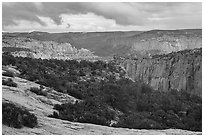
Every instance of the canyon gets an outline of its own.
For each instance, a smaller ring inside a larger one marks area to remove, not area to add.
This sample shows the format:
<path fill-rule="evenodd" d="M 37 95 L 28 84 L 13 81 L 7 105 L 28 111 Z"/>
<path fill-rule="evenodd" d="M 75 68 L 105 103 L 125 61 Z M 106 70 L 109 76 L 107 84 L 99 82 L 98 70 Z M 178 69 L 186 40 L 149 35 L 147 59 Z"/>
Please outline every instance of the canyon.
<path fill-rule="evenodd" d="M 156 91 L 164 92 L 177 91 L 183 91 L 197 96 L 202 97 L 202 35 L 201 30 L 195 30 L 155 30 L 143 32 L 141 31 L 119 32 L 90 32 L 84 33 L 80 32 L 58 33 L 36 32 L 24 33 L 3 33 L 2 40 L 2 50 L 3 54 L 9 53 L 16 57 L 24 57 L 41 59 L 74 60 L 85 60 L 94 61 L 103 60 L 113 62 L 125 72 L 125 77 L 132 80 L 147 84 Z M 36 83 L 16 76 L 11 79 L 17 83 L 17 87 L 2 86 L 2 92 L 3 102 L 13 103 L 18 106 L 24 107 L 36 115 L 39 121 L 38 127 L 32 129 L 28 128 L 17 129 L 3 125 L 3 134 L 87 134 L 169 134 L 201 134 L 201 132 L 197 132 L 178 129 L 153 130 L 120 128 L 109 127 L 85 123 L 72 122 L 48 117 L 54 110 L 53 108 L 54 104 L 60 104 L 70 102 L 76 102 L 76 98 L 64 93 L 58 92 L 48 87 L 44 87 L 48 93 L 47 97 L 37 95 L 28 90 L 32 87 L 41 87 Z M 9 70 L 9 71 L 20 73 L 15 67 L 7 66 L 3 66 L 3 71 Z M 9 77 L 3 76 L 3 80 Z"/>
<path fill-rule="evenodd" d="M 149 57 L 158 54 L 165 54 L 182 50 L 198 48 L 202 47 L 202 29 L 184 29 L 182 30 L 162 30 L 140 31 L 128 31 L 120 32 L 122 31 L 110 32 L 78 32 L 56 33 L 52 33 L 33 31 L 35 32 L 21 33 L 3 33 L 2 38 L 4 44 L 4 41 L 15 39 L 19 38 L 32 40 L 34 43 L 38 40 L 38 43 L 43 42 L 52 42 L 49 47 L 53 46 L 52 44 L 61 46 L 62 43 L 69 45 L 69 44 L 79 50 L 79 49 L 83 48 L 88 50 L 92 52 L 95 56 L 106 57 L 116 55 L 131 56 L 135 58 L 145 57 Z M 12 43 L 10 46 L 14 46 Z"/>
<path fill-rule="evenodd" d="M 2 47 L 3 45 L 3 51 L 7 51 L 12 50 L 12 55 L 16 56 L 29 57 L 33 58 L 50 59 L 61 59 L 65 60 L 72 59 L 78 59 L 86 57 L 87 58 L 97 58 L 92 52 L 88 50 L 83 48 L 79 49 L 77 49 L 70 44 L 68 43 L 57 43 L 53 41 L 38 41 L 33 39 L 21 37 L 13 38 L 9 38 L 7 37 L 3 39 Z"/>
<path fill-rule="evenodd" d="M 3 40 L 2 44 L 3 48 L 3 52 L 12 51 L 13 56 L 17 56 L 46 59 L 64 59 L 62 60 L 78 59 L 97 60 L 102 59 L 104 60 L 108 58 L 113 60 L 113 56 L 118 56 L 124 59 L 120 64 L 126 70 L 128 77 L 134 80 L 140 80 L 154 88 L 156 90 L 164 91 L 177 90 L 183 90 L 193 94 L 201 96 L 202 92 L 202 34 L 201 29 L 190 29 L 188 30 L 153 30 L 144 32 L 140 31 L 120 32 L 90 32 L 84 33 L 80 32 L 58 33 L 36 32 L 24 33 L 3 33 Z"/>

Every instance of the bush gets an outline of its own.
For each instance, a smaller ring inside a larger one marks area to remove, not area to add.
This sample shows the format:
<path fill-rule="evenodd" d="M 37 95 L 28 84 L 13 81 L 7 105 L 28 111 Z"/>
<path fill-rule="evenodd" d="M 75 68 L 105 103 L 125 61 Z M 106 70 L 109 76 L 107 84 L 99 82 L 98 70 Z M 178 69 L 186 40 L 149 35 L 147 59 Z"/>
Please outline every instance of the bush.
<path fill-rule="evenodd" d="M 10 71 L 7 71 L 2 73 L 3 76 L 14 77 L 14 73 Z"/>
<path fill-rule="evenodd" d="M 8 80 L 2 80 L 2 85 L 4 85 L 12 87 L 17 87 L 17 83 L 13 82 L 14 81 L 10 78 L 6 79 Z"/>
<path fill-rule="evenodd" d="M 53 109 L 60 111 L 64 110 L 63 109 L 63 107 L 59 104 L 55 104 Z"/>
<path fill-rule="evenodd" d="M 31 114 L 28 110 L 18 107 L 15 105 L 11 103 L 2 103 L 2 123 L 11 127 L 18 128 L 22 128 L 24 126 L 32 128 L 36 126 L 38 122 L 37 121 L 37 117 L 33 114 Z"/>
<path fill-rule="evenodd" d="M 48 117 L 55 118 L 59 118 L 59 116 L 57 112 L 55 111 L 53 111 L 53 114 L 49 115 L 48 116 Z"/>
<path fill-rule="evenodd" d="M 82 123 L 89 123 L 101 125 L 109 125 L 110 124 L 104 116 L 98 116 L 97 114 L 89 113 L 91 112 L 87 112 L 81 117 L 80 117 L 78 121 Z"/>
<path fill-rule="evenodd" d="M 59 118 L 65 120 L 73 121 L 77 122 L 88 123 L 96 124 L 109 126 L 111 119 L 113 119 L 113 113 L 110 112 L 107 107 L 106 107 L 94 100 L 91 99 L 89 100 L 73 104 L 70 103 L 62 104 L 63 105 L 55 104 L 53 108 L 59 111 L 59 115 L 58 116 L 57 112 L 53 112 L 53 114 L 48 117 Z"/>
<path fill-rule="evenodd" d="M 30 91 L 38 95 L 47 96 L 47 92 L 43 91 L 42 90 L 42 89 L 36 87 L 32 87 L 31 86 Z"/>
<path fill-rule="evenodd" d="M 147 93 L 148 94 L 152 92 L 152 88 L 151 88 L 147 85 L 146 84 L 142 84 L 141 89 L 141 93 Z"/>
<path fill-rule="evenodd" d="M 153 120 L 148 118 L 149 115 L 148 112 L 140 112 L 138 113 L 134 113 L 129 115 L 125 115 L 122 117 L 120 119 L 119 123 L 114 126 L 119 127 L 134 128 L 137 129 L 164 129 L 164 126 L 163 126 L 159 123 Z"/>
<path fill-rule="evenodd" d="M 83 97 L 82 93 L 78 90 L 76 90 L 68 89 L 67 92 L 69 95 L 74 97 L 78 99 L 82 99 Z"/>

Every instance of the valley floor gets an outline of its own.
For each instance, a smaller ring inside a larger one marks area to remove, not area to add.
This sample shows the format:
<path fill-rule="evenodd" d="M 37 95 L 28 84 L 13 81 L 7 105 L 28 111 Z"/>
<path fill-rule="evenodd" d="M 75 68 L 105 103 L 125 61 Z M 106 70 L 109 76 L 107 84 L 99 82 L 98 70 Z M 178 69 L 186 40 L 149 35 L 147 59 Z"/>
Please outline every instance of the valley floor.
<path fill-rule="evenodd" d="M 33 82 L 28 81 L 17 77 L 11 79 L 19 85 L 16 87 L 10 87 L 3 85 L 2 88 L 2 102 L 11 102 L 17 105 L 24 107 L 37 116 L 38 120 L 38 126 L 34 128 L 29 128 L 25 127 L 21 129 L 12 128 L 2 124 L 2 135 L 18 135 L 22 134 L 27 135 L 48 135 L 52 134 L 59 135 L 70 135 L 74 134 L 83 135 L 88 134 L 101 135 L 106 134 L 111 135 L 109 134 L 128 135 L 161 135 L 165 134 L 172 135 L 201 135 L 201 132 L 196 132 L 177 129 L 157 130 L 142 130 L 122 128 L 116 128 L 97 125 L 84 123 L 79 123 L 66 121 L 47 117 L 48 115 L 52 114 L 53 110 L 53 104 L 61 104 L 61 101 L 74 101 L 75 99 L 71 97 L 66 95 L 62 95 L 62 93 L 58 93 L 54 91 L 50 92 L 50 97 L 46 97 L 37 95 L 29 91 L 30 87 L 39 87 L 39 85 Z M 3 76 L 3 79 L 8 78 L 8 77 Z M 55 96 L 55 98 L 52 97 Z"/>

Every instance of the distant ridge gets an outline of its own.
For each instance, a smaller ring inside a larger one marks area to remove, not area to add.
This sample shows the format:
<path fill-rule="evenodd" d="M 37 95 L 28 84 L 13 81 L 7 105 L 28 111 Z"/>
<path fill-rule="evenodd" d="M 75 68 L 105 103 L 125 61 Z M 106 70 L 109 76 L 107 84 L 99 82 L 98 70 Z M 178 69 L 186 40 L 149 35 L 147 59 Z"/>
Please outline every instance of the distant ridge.
<path fill-rule="evenodd" d="M 118 55 L 131 56 L 135 58 L 146 56 L 152 56 L 156 54 L 164 54 L 172 52 L 181 50 L 198 48 L 202 47 L 202 29 L 191 29 L 169 30 L 159 30 L 155 30 L 145 31 L 119 31 L 97 32 L 74 32 L 52 33 L 36 31 L 19 33 L 15 32 L 16 33 L 7 33 L 3 32 L 3 40 L 5 36 L 6 37 L 24 37 L 34 39 L 40 41 L 53 41 L 59 43 L 69 43 L 78 49 L 83 48 L 87 49 L 93 52 L 98 56 L 102 56 L 105 57 L 109 56 Z"/>

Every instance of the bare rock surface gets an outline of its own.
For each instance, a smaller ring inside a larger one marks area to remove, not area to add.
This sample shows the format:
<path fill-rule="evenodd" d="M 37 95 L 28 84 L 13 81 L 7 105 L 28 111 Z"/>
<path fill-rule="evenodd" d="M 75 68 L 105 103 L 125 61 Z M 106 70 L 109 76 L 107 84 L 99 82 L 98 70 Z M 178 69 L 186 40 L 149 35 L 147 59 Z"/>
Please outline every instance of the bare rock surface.
<path fill-rule="evenodd" d="M 172 89 L 188 91 L 186 92 L 200 96 L 202 96 L 202 49 L 200 48 L 201 49 L 187 50 L 186 50 L 169 54 L 165 55 L 162 55 L 155 57 L 143 59 L 133 60 L 128 59 L 123 61 L 121 64 L 126 71 L 128 76 L 132 79 L 135 80 L 141 80 L 148 84 L 152 87 L 157 90 L 166 91 L 168 91 Z"/>
<path fill-rule="evenodd" d="M 56 91 L 49 92 L 49 94 L 55 96 L 55 98 L 51 98 L 50 96 L 46 97 L 37 95 L 29 91 L 30 87 L 39 87 L 39 85 L 33 82 L 28 81 L 14 76 L 13 81 L 19 85 L 16 87 L 10 87 L 3 85 L 2 88 L 2 102 L 11 102 L 19 106 L 21 106 L 27 109 L 32 113 L 36 115 L 38 119 L 38 126 L 34 128 L 30 128 L 24 127 L 21 129 L 16 129 L 2 124 L 2 133 L 6 135 L 72 135 L 72 134 L 76 135 L 89 134 L 100 135 L 104 134 L 133 135 L 154 135 L 154 134 L 158 135 L 169 134 L 173 135 L 175 134 L 190 135 L 201 134 L 201 132 L 195 132 L 177 129 L 157 130 L 142 130 L 122 128 L 116 128 L 97 125 L 85 123 L 70 122 L 68 121 L 57 119 L 46 117 L 54 112 L 53 108 L 53 104 L 58 104 L 62 103 L 63 98 L 71 102 L 77 100 L 73 97 L 69 96 L 62 93 L 56 93 Z M 8 77 L 3 76 L 3 79 L 7 79 Z M 47 101 L 41 101 L 45 99 Z M 50 103 L 44 103 L 46 102 L 52 102 Z"/>
<path fill-rule="evenodd" d="M 92 52 L 88 50 L 83 48 L 79 49 L 77 49 L 74 47 L 69 43 L 59 43 L 52 41 L 40 41 L 29 38 L 19 37 L 17 38 L 4 38 L 2 45 L 2 47 L 9 49 L 9 48 L 13 50 L 12 55 L 16 56 L 27 57 L 35 58 L 48 59 L 61 59 L 66 60 L 70 59 L 87 58 L 98 58 Z M 14 50 L 15 48 L 16 50 L 16 51 Z"/>

